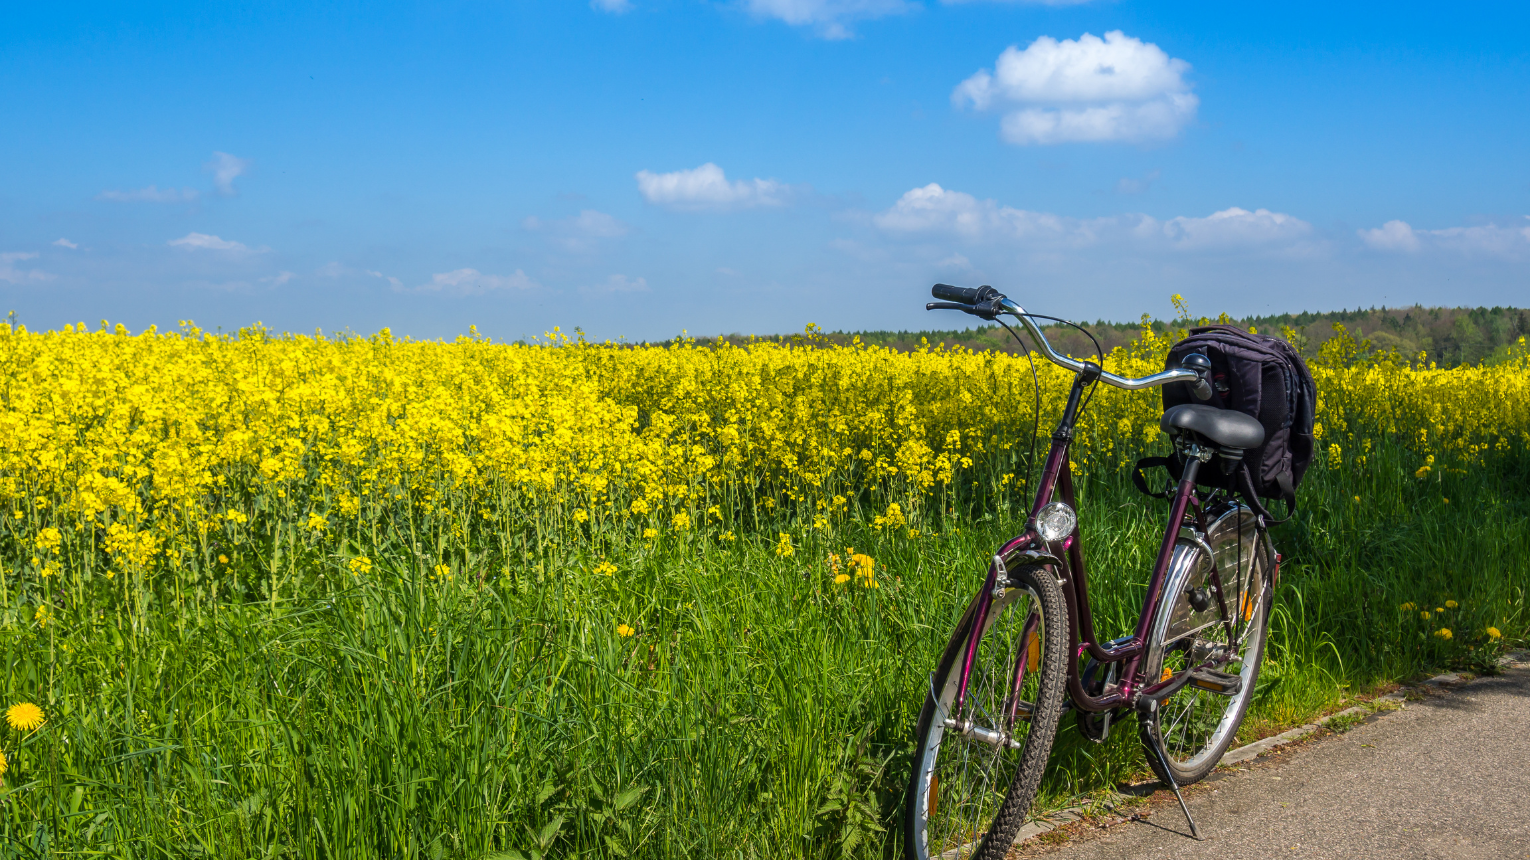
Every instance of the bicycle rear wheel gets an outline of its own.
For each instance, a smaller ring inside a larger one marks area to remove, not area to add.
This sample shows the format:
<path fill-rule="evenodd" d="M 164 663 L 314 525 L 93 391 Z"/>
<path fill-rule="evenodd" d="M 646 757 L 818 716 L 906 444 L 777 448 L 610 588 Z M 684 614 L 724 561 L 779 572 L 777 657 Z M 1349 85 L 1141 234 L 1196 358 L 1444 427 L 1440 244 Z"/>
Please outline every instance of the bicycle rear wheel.
<path fill-rule="evenodd" d="M 1151 684 L 1214 659 L 1217 671 L 1239 678 L 1238 691 L 1231 696 L 1189 684 L 1167 699 L 1152 714 L 1139 714 L 1139 732 L 1149 763 L 1160 780 L 1183 786 L 1200 781 L 1214 769 L 1232 742 L 1252 700 L 1263 653 L 1273 592 L 1273 553 L 1253 514 L 1244 506 L 1231 504 L 1215 511 L 1206 539 L 1216 561 L 1231 625 L 1226 626 L 1210 580 L 1211 568 L 1204 549 L 1194 542 L 1182 541 L 1177 549 L 1153 625 L 1143 670 Z M 1197 610 L 1193 601 L 1206 601 L 1204 610 Z"/>
<path fill-rule="evenodd" d="M 1032 802 L 1051 749 L 1065 696 L 1067 627 L 1063 597 L 1055 578 L 1042 568 L 1025 568 L 1011 572 L 1003 596 L 993 599 L 972 663 L 966 700 L 959 705 L 955 700 L 982 594 L 975 598 L 954 632 L 929 683 L 917 728 L 913 771 L 905 809 L 905 855 L 911 860 L 968 860 L 997 860 L 1006 854 Z"/>

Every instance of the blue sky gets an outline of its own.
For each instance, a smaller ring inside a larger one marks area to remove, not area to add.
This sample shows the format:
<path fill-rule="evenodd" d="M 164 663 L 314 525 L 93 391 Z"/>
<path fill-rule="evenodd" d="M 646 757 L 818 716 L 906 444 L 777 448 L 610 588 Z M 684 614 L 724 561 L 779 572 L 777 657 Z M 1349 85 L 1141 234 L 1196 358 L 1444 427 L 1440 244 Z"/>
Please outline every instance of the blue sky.
<path fill-rule="evenodd" d="M 0 136 L 0 297 L 33 329 L 78 321 L 236 328 L 257 321 L 288 331 L 391 329 L 419 337 L 451 337 L 471 325 L 502 339 L 580 327 L 597 338 L 796 331 L 810 321 L 835 329 L 950 327 L 968 319 L 922 312 L 929 283 L 993 284 L 1035 311 L 1088 319 L 1170 314 L 1167 296 L 1180 291 L 1198 312 L 1239 314 L 1382 304 L 1530 304 L 1530 16 L 1522 4 L 1238 4 L 1123 0 L 1052 4 L 995 0 L 569 0 L 565 2 L 386 4 L 9 4 L 0 53 L 6 121 Z"/>

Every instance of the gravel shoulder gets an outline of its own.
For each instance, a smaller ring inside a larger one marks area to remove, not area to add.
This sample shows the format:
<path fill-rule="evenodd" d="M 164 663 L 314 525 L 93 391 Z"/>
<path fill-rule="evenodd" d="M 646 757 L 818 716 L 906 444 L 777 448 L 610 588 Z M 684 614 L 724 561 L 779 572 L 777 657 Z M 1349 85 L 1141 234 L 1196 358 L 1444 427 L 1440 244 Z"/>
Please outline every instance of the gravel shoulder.
<path fill-rule="evenodd" d="M 1179 807 L 1167 790 L 1153 796 L 1150 815 L 1102 828 L 1081 821 L 1067 828 L 1072 838 L 1057 846 L 1046 835 L 1020 848 L 1015 854 L 1096 860 L 1111 858 L 1321 858 L 1354 857 L 1421 858 L 1530 858 L 1530 668 L 1517 663 L 1502 674 L 1432 692 L 1394 712 L 1341 733 L 1321 735 L 1238 765 L 1186 792 L 1204 841 L 1193 841 Z"/>

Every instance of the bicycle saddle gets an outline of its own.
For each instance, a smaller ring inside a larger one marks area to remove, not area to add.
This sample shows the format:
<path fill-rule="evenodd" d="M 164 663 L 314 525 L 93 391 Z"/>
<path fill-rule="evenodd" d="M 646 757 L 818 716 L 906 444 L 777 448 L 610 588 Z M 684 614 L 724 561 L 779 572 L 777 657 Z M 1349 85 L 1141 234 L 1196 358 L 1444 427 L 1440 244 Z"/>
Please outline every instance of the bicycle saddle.
<path fill-rule="evenodd" d="M 1160 422 L 1161 429 L 1172 434 L 1176 429 L 1192 431 L 1223 447 L 1246 450 L 1257 447 L 1264 441 L 1264 427 L 1255 419 L 1241 412 L 1197 404 L 1183 404 L 1167 409 Z"/>

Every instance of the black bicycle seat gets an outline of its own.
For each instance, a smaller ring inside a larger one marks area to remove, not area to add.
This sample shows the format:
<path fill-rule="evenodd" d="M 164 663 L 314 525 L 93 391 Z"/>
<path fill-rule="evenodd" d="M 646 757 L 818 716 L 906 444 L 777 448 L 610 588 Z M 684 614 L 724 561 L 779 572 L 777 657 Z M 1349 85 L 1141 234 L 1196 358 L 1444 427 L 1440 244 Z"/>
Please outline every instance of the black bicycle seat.
<path fill-rule="evenodd" d="M 1161 429 L 1171 433 L 1176 429 L 1192 431 L 1223 447 L 1244 450 L 1258 447 L 1264 440 L 1264 427 L 1255 419 L 1241 412 L 1197 404 L 1183 404 L 1167 409 L 1160 422 Z"/>

